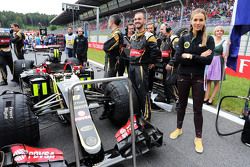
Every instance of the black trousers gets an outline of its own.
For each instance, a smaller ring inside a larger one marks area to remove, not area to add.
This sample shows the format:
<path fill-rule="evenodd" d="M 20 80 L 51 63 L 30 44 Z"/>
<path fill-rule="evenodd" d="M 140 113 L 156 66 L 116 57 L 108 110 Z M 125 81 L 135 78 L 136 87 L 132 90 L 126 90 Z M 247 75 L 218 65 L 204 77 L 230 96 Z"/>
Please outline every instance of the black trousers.
<path fill-rule="evenodd" d="M 155 68 L 151 68 L 153 69 L 149 69 L 149 76 L 148 80 L 149 84 L 148 82 L 149 86 L 149 91 L 152 91 L 153 89 L 153 85 L 155 73 Z"/>
<path fill-rule="evenodd" d="M 104 76 L 105 78 L 112 77 L 116 77 L 118 70 L 118 65 L 116 57 L 110 57 L 106 55 L 105 56 L 105 63 Z"/>
<path fill-rule="evenodd" d="M 126 68 L 128 73 L 129 69 L 129 60 L 122 58 L 121 57 L 119 61 L 118 72 L 118 76 L 123 76 L 125 71 Z"/>
<path fill-rule="evenodd" d="M 192 89 L 193 106 L 194 116 L 194 121 L 196 137 L 202 138 L 202 131 L 203 121 L 202 110 L 204 95 L 204 81 L 203 76 L 191 76 L 193 75 L 187 76 L 181 75 L 179 76 L 178 77 L 178 81 L 177 81 L 179 93 L 179 99 L 180 107 L 177 111 L 177 128 L 182 128 L 184 118 L 187 105 L 190 88 Z"/>
<path fill-rule="evenodd" d="M 16 55 L 18 60 L 23 59 L 24 59 L 24 50 L 22 48 L 18 48 L 14 47 L 14 51 Z"/>
<path fill-rule="evenodd" d="M 68 48 L 66 48 L 66 52 L 69 58 L 74 57 L 75 57 L 74 49 Z"/>
<path fill-rule="evenodd" d="M 12 55 L 10 51 L 8 52 L 6 52 L 0 51 L 0 65 L 2 69 L 3 74 L 2 74 L 4 77 L 4 79 L 7 79 L 7 70 L 6 66 L 9 66 L 11 72 L 13 75 L 13 60 Z"/>
<path fill-rule="evenodd" d="M 79 61 L 81 64 L 82 66 L 84 62 L 87 62 L 87 57 L 85 53 L 77 53 L 76 56 Z"/>
<path fill-rule="evenodd" d="M 176 101 L 179 99 L 177 85 L 177 80 L 176 83 L 171 83 L 167 80 L 167 76 L 170 75 L 171 75 L 170 73 L 172 72 L 168 71 L 164 68 L 163 71 L 163 77 L 164 93 L 165 97 L 167 100 L 167 102 Z M 177 71 L 174 69 L 172 73 L 172 76 L 173 75 L 177 75 Z"/>
<path fill-rule="evenodd" d="M 150 96 L 148 86 L 148 78 L 149 74 L 148 69 L 148 65 L 136 65 L 130 64 L 129 67 L 129 77 L 132 83 L 136 89 L 136 91 L 138 95 L 138 99 L 140 103 L 140 108 L 142 112 L 144 117 L 146 120 L 150 120 L 151 118 L 151 111 Z"/>

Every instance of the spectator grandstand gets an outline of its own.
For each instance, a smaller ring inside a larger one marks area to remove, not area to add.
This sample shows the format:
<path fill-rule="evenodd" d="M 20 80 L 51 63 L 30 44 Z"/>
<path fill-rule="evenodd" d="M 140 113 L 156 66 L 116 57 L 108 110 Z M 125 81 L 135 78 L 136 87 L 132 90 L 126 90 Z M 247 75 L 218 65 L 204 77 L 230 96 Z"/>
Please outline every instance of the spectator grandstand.
<path fill-rule="evenodd" d="M 206 9 L 208 17 L 208 20 L 207 25 L 210 26 L 221 25 L 228 26 L 230 23 L 231 18 L 233 9 L 233 6 L 234 0 L 189 0 L 191 1 L 186 1 L 184 6 L 183 21 L 183 25 L 185 26 L 189 25 L 189 20 L 191 13 L 191 12 L 194 8 L 198 8 L 198 7 Z M 155 23 L 156 25 L 157 26 L 164 22 L 166 22 L 170 25 L 174 25 L 178 23 L 180 21 L 181 15 L 181 8 L 180 3 L 177 2 L 165 5 L 163 3 L 147 7 L 148 8 L 125 12 L 123 14 L 124 18 L 125 16 L 124 23 L 125 27 L 127 24 L 133 20 L 134 13 L 140 11 L 147 11 L 147 15 L 148 21 Z M 104 31 L 108 29 L 108 16 L 107 16 L 100 18 L 100 31 Z M 92 31 L 96 29 L 96 25 L 95 20 L 93 20 L 89 22 L 89 30 L 91 30 Z"/>

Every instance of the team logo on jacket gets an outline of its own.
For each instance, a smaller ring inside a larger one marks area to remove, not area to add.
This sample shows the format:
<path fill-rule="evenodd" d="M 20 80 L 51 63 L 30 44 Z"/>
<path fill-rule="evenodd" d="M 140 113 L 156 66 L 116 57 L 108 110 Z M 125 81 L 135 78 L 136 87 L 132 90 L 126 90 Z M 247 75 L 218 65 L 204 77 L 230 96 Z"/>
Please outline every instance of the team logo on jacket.
<path fill-rule="evenodd" d="M 189 43 L 188 41 L 184 43 L 184 48 L 186 49 L 190 47 L 190 41 Z"/>

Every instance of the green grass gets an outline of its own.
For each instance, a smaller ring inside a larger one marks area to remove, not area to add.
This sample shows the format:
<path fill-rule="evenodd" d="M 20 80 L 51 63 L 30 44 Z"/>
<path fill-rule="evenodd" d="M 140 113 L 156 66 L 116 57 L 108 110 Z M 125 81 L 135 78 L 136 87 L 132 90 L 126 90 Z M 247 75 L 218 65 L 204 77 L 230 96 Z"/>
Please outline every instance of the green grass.
<path fill-rule="evenodd" d="M 104 51 L 93 49 L 89 48 L 88 51 L 88 58 L 99 63 L 104 64 L 105 60 L 105 55 Z"/>
<path fill-rule="evenodd" d="M 222 84 L 221 97 L 226 96 L 244 96 L 246 97 L 248 93 L 248 89 L 250 88 L 250 80 L 248 80 L 244 78 L 240 78 L 227 75 L 226 78 L 226 79 Z M 222 107 L 223 110 L 229 111 L 236 114 L 241 114 L 244 106 L 245 101 L 233 98 L 225 98 L 227 99 L 223 100 Z M 215 99 L 214 104 L 217 104 L 218 100 L 218 95 Z"/>
<path fill-rule="evenodd" d="M 248 80 L 244 78 L 239 78 L 227 75 L 225 81 L 223 81 L 221 95 L 221 97 L 230 95 L 243 96 L 247 96 L 248 90 L 250 86 L 250 80 Z M 227 99 L 223 100 L 222 107 L 223 110 L 229 111 L 236 114 L 240 115 L 244 106 L 244 102 L 243 100 L 239 100 L 232 98 L 225 98 Z M 105 53 L 102 51 L 94 49 L 89 49 L 88 52 L 88 58 L 99 63 L 104 64 L 104 57 Z M 216 105 L 218 101 L 218 96 L 215 97 L 213 105 L 216 106 Z"/>

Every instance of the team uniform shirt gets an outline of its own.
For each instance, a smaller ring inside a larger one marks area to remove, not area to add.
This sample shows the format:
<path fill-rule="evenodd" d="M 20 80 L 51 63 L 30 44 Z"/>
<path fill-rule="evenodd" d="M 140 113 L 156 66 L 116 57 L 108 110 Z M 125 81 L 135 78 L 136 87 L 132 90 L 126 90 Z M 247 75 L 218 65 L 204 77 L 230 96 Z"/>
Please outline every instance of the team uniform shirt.
<path fill-rule="evenodd" d="M 213 58 L 215 45 L 214 40 L 212 36 L 208 36 L 206 46 L 202 46 L 202 33 L 198 32 L 196 37 L 194 37 L 192 32 L 190 32 L 190 33 L 181 37 L 178 44 L 176 48 L 176 60 L 180 65 L 178 71 L 179 74 L 182 75 L 203 76 L 204 74 L 205 66 L 210 64 L 211 63 Z M 212 54 L 206 57 L 202 57 L 201 54 L 209 49 L 212 50 Z M 181 58 L 183 53 L 187 53 L 192 54 L 192 59 Z"/>
<path fill-rule="evenodd" d="M 103 49 L 108 57 L 112 59 L 113 58 L 119 59 L 122 51 L 123 39 L 121 31 L 120 31 L 118 27 L 117 29 L 113 30 L 110 37 L 109 38 L 104 44 L 104 45 Z"/>
<path fill-rule="evenodd" d="M 145 31 L 143 32 L 137 33 L 137 32 L 131 37 L 131 41 L 130 58 L 130 64 L 153 64 L 158 56 L 159 56 L 159 50 L 157 46 L 157 42 L 155 36 L 151 33 Z"/>

